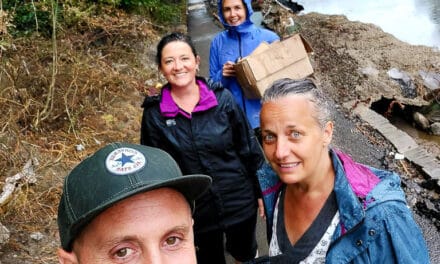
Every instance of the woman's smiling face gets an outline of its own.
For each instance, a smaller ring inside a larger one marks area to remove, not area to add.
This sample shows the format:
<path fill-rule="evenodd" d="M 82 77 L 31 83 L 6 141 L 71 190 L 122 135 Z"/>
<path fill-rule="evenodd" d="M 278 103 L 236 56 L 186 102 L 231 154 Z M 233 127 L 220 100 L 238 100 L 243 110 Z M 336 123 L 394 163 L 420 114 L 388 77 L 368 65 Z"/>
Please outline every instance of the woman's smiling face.
<path fill-rule="evenodd" d="M 246 8 L 242 0 L 224 0 L 222 4 L 223 17 L 224 17 L 226 23 L 231 26 L 237 26 L 245 22 L 246 18 Z"/>
<path fill-rule="evenodd" d="M 333 127 L 332 123 L 328 122 L 323 129 L 316 120 L 316 111 L 312 103 L 307 97 L 299 95 L 293 95 L 263 103 L 261 114 L 261 125 L 263 140 L 263 148 L 266 156 L 277 173 L 283 182 L 289 184 L 301 182 L 311 177 L 317 173 L 323 160 L 328 156 L 328 146 L 331 140 Z"/>
<path fill-rule="evenodd" d="M 190 46 L 186 43 L 182 41 L 172 41 L 165 45 L 163 49 L 159 68 L 161 72 L 167 80 L 171 85 L 173 87 L 184 87 L 190 85 L 194 83 L 198 67 L 200 62 L 200 58 L 194 54 Z"/>

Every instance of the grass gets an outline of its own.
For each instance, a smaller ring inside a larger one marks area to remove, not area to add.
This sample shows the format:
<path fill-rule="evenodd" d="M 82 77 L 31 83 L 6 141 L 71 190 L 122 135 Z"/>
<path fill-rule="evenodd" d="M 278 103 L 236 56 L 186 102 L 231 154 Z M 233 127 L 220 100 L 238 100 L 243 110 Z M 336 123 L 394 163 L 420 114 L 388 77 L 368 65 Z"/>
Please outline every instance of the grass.
<path fill-rule="evenodd" d="M 141 104 L 144 94 L 148 93 L 159 78 L 157 68 L 154 62 L 155 46 L 161 35 L 173 29 L 172 26 L 159 25 L 143 15 L 129 14 L 119 10 L 112 10 L 111 15 L 104 15 L 83 17 L 74 27 L 58 27 L 57 36 L 55 40 L 34 34 L 23 37 L 14 37 L 6 34 L 0 43 L 0 186 L 10 177 L 20 172 L 29 159 L 38 159 L 38 165 L 34 166 L 37 181 L 33 183 L 19 181 L 15 190 L 8 202 L 0 206 L 0 222 L 9 229 L 11 237 L 0 251 L 0 263 L 22 263 L 29 261 L 36 263 L 56 263 L 54 251 L 58 245 L 56 216 L 63 178 L 76 164 L 105 143 L 116 141 L 139 142 Z M 37 241 L 29 236 L 35 232 L 43 233 L 43 238 Z M 78 145 L 84 146 L 84 150 L 78 151 Z M 45 104 L 51 96 L 49 107 Z M 51 85 L 54 92 L 49 93 Z"/>

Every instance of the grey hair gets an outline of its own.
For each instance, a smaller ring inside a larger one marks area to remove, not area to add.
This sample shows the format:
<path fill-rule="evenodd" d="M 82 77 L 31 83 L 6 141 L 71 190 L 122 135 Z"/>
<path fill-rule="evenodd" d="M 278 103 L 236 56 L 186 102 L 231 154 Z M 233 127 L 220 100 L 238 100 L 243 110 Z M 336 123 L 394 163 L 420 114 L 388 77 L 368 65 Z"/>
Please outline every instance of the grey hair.
<path fill-rule="evenodd" d="M 270 101 L 274 101 L 293 95 L 299 96 L 303 96 L 312 103 L 316 113 L 314 117 L 321 128 L 324 128 L 327 122 L 332 120 L 332 113 L 330 109 L 329 101 L 321 90 L 316 85 L 311 79 L 300 79 L 296 80 L 287 78 L 283 78 L 276 81 L 264 92 L 261 102 L 263 104 Z"/>

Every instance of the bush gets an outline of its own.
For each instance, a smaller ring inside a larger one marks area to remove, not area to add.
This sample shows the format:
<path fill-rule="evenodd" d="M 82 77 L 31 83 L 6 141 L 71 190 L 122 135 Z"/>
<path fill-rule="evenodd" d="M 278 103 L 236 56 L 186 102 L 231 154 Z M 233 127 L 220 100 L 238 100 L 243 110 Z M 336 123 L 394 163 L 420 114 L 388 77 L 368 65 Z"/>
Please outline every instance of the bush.
<path fill-rule="evenodd" d="M 51 8 L 50 3 L 40 2 L 29 3 L 25 1 L 5 1 L 3 8 L 11 13 L 13 18 L 11 22 L 14 27 L 10 31 L 12 35 L 26 35 L 37 31 L 44 36 L 50 36 L 52 31 L 51 20 Z"/>
<path fill-rule="evenodd" d="M 185 19 L 184 15 L 186 8 L 186 1 L 180 0 L 119 0 L 120 7 L 128 11 L 134 11 L 140 13 L 145 13 L 157 23 L 168 24 L 175 24 L 184 23 Z"/>
<path fill-rule="evenodd" d="M 53 3 L 57 3 L 57 22 L 61 27 L 66 26 L 74 26 L 73 23 L 81 23 L 81 18 L 77 15 L 99 15 L 102 13 L 108 13 L 109 9 L 121 9 L 126 11 L 144 15 L 149 18 L 152 22 L 164 26 L 180 24 L 185 24 L 186 1 L 182 0 L 85 0 L 73 0 L 69 1 L 63 0 L 34 0 L 34 2 L 22 0 L 3 0 L 3 9 L 12 15 L 10 30 L 12 35 L 27 35 L 38 31 L 42 36 L 50 37 L 52 32 L 52 19 L 51 15 Z"/>

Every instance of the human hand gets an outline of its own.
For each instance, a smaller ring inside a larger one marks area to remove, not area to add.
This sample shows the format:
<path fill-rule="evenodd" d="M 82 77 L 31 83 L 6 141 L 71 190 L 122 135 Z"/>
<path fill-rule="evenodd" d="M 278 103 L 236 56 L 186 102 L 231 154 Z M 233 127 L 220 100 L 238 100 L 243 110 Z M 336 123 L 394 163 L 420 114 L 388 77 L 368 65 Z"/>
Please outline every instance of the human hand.
<path fill-rule="evenodd" d="M 235 72 L 234 65 L 236 64 L 230 61 L 227 61 L 223 66 L 222 71 L 222 75 L 226 77 L 235 76 Z"/>
<path fill-rule="evenodd" d="M 263 201 L 262 198 L 258 198 L 258 210 L 259 216 L 263 219 L 267 218 L 266 217 L 265 214 Z"/>

